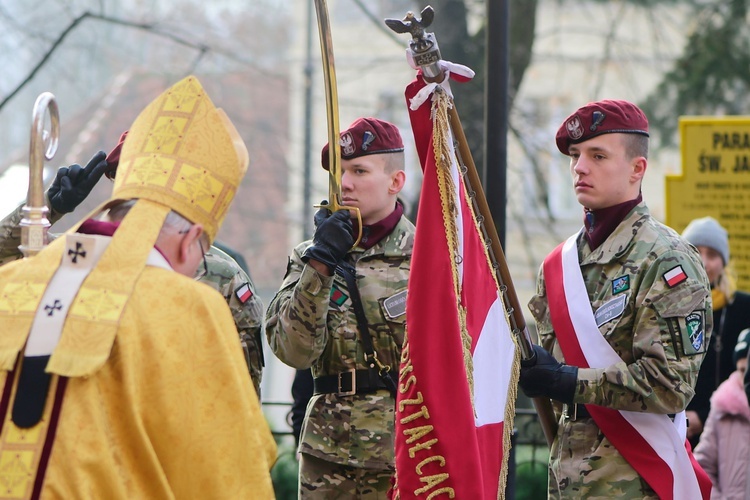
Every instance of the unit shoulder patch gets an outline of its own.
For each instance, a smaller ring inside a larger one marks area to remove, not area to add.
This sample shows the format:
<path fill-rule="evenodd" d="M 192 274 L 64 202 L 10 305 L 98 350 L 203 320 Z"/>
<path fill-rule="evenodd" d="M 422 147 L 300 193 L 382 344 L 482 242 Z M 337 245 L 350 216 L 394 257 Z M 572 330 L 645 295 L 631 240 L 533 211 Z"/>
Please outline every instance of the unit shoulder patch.
<path fill-rule="evenodd" d="M 630 289 L 629 275 L 626 275 L 619 277 L 612 280 L 612 294 L 615 295 L 626 291 Z"/>
<path fill-rule="evenodd" d="M 687 315 L 684 319 L 684 326 L 680 325 L 683 348 L 684 354 L 689 356 L 704 353 L 706 349 L 705 316 L 705 312 L 701 310 L 697 310 Z"/>
<path fill-rule="evenodd" d="M 681 265 L 677 265 L 663 274 L 663 278 L 670 289 L 687 280 L 687 275 L 683 269 Z"/>
<path fill-rule="evenodd" d="M 339 287 L 337 283 L 334 282 L 331 288 L 330 298 L 330 302 L 334 305 L 339 307 L 343 305 L 350 297 Z"/>
<path fill-rule="evenodd" d="M 247 302 L 253 295 L 253 293 L 250 287 L 248 282 L 245 282 L 244 284 L 235 290 L 235 294 L 239 301 L 243 304 Z"/>

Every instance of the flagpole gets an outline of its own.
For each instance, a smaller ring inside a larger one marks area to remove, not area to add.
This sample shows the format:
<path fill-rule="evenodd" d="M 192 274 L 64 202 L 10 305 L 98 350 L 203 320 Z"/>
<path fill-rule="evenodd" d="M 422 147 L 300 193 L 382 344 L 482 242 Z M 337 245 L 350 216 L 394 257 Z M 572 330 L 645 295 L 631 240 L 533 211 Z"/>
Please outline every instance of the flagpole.
<path fill-rule="evenodd" d="M 510 308 L 506 311 L 517 339 L 522 359 L 527 360 L 533 358 L 533 345 L 511 277 L 493 218 L 482 188 L 482 184 L 465 137 L 454 102 L 448 111 L 450 124 L 454 137 L 458 143 L 458 156 L 467 171 L 466 179 L 474 192 L 476 206 L 483 220 L 482 227 L 491 243 L 490 254 L 493 258 L 497 276 L 504 298 L 504 303 Z M 442 82 L 445 76 L 440 66 L 441 56 L 436 38 L 433 33 L 427 33 L 424 29 L 431 24 L 434 17 L 434 10 L 428 5 L 421 13 L 421 19 L 416 17 L 411 11 L 401 20 L 395 19 L 385 19 L 385 24 L 396 33 L 410 33 L 412 37 L 409 47 L 415 65 L 421 67 L 423 79 L 429 82 Z M 546 398 L 533 398 L 533 403 L 538 414 L 547 443 L 551 446 L 557 431 L 557 423 L 550 400 Z"/>
<path fill-rule="evenodd" d="M 519 301 L 517 296 L 493 219 L 464 133 L 456 107 L 455 101 L 448 111 L 451 129 L 457 144 L 457 151 L 462 164 L 466 169 L 466 176 L 472 190 L 478 211 L 483 219 L 482 225 L 491 244 L 490 250 L 496 264 L 496 270 L 504 297 L 504 302 L 510 307 L 507 311 L 513 331 L 517 338 L 523 360 L 533 357 L 532 342 Z M 532 399 L 535 408 L 539 416 L 541 426 L 547 442 L 550 447 L 557 432 L 557 423 L 551 401 L 547 398 L 538 397 Z"/>

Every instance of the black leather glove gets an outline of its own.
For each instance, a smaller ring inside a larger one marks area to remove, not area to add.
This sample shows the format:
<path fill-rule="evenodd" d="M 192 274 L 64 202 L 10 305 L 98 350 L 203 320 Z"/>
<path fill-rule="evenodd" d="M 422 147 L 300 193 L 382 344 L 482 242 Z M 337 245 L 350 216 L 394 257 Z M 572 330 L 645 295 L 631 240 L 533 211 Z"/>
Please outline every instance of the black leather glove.
<path fill-rule="evenodd" d="M 303 255 L 303 261 L 306 262 L 311 259 L 324 263 L 332 273 L 354 244 L 353 228 L 349 210 L 339 210 L 332 214 L 327 209 L 321 208 L 316 213 L 314 218 L 316 228 L 313 237 L 313 245 L 308 248 Z"/>
<path fill-rule="evenodd" d="M 103 150 L 95 154 L 84 168 L 77 164 L 58 169 L 56 176 L 47 193 L 52 209 L 56 212 L 62 214 L 72 212 L 88 195 L 107 169 L 106 154 Z"/>
<path fill-rule="evenodd" d="M 577 383 L 578 367 L 563 364 L 558 361 L 547 351 L 540 346 L 533 345 L 534 355 L 530 360 L 522 360 L 519 380 L 519 384 L 526 396 L 531 397 L 544 396 L 564 403 L 572 404 Z"/>

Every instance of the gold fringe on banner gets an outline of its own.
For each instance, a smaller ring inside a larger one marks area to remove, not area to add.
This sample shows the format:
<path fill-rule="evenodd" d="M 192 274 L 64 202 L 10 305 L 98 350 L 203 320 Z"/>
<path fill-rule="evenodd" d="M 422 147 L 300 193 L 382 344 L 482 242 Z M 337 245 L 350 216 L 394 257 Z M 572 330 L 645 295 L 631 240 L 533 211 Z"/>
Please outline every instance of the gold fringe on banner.
<path fill-rule="evenodd" d="M 472 407 L 476 416 L 474 398 L 473 359 L 471 353 L 472 340 L 468 332 L 466 321 L 466 309 L 460 304 L 461 288 L 458 272 L 459 258 L 457 217 L 459 200 L 456 185 L 451 172 L 453 159 L 459 167 L 458 175 L 462 176 L 466 199 L 474 223 L 482 241 L 486 258 L 498 291 L 502 292 L 505 286 L 501 281 L 496 270 L 497 265 L 490 254 L 490 243 L 482 225 L 486 223 L 478 215 L 474 195 L 469 191 L 481 189 L 481 186 L 470 186 L 470 181 L 465 174 L 466 167 L 453 147 L 453 136 L 449 114 L 454 105 L 452 99 L 447 93 L 438 87 L 432 96 L 433 146 L 437 169 L 437 176 L 444 221 L 449 248 L 453 256 L 452 265 L 454 288 L 460 324 L 464 363 L 471 396 Z M 516 347 L 508 390 L 504 419 L 502 472 L 499 479 L 498 499 L 504 499 L 507 482 L 508 461 L 511 447 L 511 435 L 514 424 L 518 377 L 520 369 L 520 351 L 517 337 L 511 334 L 511 339 Z M 513 332 L 504 293 L 498 293 L 501 302 L 509 332 Z"/>
<path fill-rule="evenodd" d="M 461 288 L 458 267 L 460 259 L 458 229 L 456 221 L 459 214 L 458 207 L 459 201 L 456 183 L 454 182 L 451 170 L 455 156 L 453 151 L 448 110 L 452 103 L 448 94 L 439 88 L 433 93 L 432 104 L 433 130 L 433 147 L 436 163 L 436 170 L 444 222 L 449 249 L 453 256 L 452 263 L 452 269 L 456 306 L 459 318 L 464 364 L 470 392 L 472 406 L 475 416 L 476 412 L 474 401 L 473 359 L 471 353 L 472 340 L 468 332 L 465 309 L 460 302 L 461 294 Z"/>

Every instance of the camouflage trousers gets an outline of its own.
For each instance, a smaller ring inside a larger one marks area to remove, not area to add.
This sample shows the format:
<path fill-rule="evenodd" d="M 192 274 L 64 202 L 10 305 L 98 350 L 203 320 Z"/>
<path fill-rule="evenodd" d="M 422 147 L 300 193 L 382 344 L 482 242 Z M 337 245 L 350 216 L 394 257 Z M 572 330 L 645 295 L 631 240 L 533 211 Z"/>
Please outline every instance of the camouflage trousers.
<path fill-rule="evenodd" d="M 658 500 L 658 496 L 619 453 L 599 429 L 591 418 L 583 418 L 576 421 L 568 421 L 562 418 L 550 454 L 548 491 L 550 499 L 574 499 L 601 500 L 614 498 L 623 499 L 641 499 Z"/>
<path fill-rule="evenodd" d="M 387 500 L 387 493 L 391 486 L 392 471 L 365 469 L 329 462 L 302 452 L 300 460 L 299 481 L 299 499 L 324 499 L 328 500 L 345 499 Z"/>

